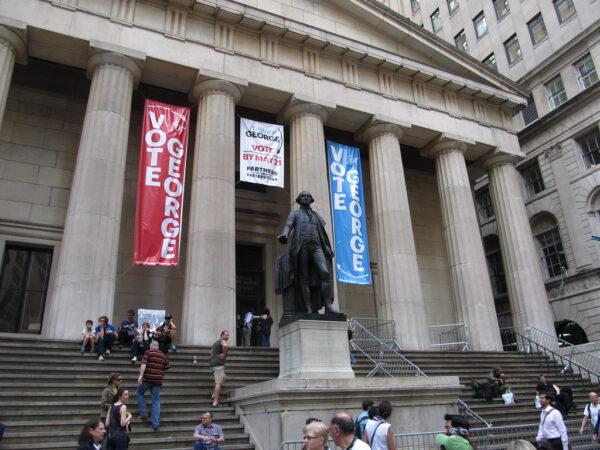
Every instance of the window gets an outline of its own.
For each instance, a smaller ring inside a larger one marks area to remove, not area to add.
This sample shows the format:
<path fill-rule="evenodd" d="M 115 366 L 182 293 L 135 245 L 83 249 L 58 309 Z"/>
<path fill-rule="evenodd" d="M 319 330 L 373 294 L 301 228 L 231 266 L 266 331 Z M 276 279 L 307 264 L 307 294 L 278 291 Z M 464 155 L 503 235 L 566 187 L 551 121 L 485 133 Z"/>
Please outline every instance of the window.
<path fill-rule="evenodd" d="M 591 58 L 589 54 L 581 60 L 576 63 L 575 67 L 578 74 L 578 81 L 581 91 L 587 88 L 593 84 L 598 81 L 598 76 L 595 67 Z"/>
<path fill-rule="evenodd" d="M 411 0 L 411 7 L 412 13 L 414 13 L 420 9 L 420 0 Z"/>
<path fill-rule="evenodd" d="M 486 32 L 487 34 L 487 24 L 483 11 L 481 13 L 476 16 L 473 20 L 474 25 L 477 38 L 481 38 Z"/>
<path fill-rule="evenodd" d="M 455 43 L 457 48 L 466 52 L 468 52 L 468 45 L 466 40 L 466 36 L 464 30 L 462 30 L 454 37 Z"/>
<path fill-rule="evenodd" d="M 521 172 L 524 179 L 527 196 L 530 197 L 544 190 L 545 188 L 541 172 L 539 165 L 536 160 L 536 162 L 530 165 L 522 170 Z"/>
<path fill-rule="evenodd" d="M 432 28 L 434 33 L 440 30 L 442 26 L 440 12 L 439 8 L 434 11 L 434 13 L 430 16 L 431 18 Z"/>
<path fill-rule="evenodd" d="M 507 287 L 505 274 L 500 249 L 498 237 L 495 234 L 484 238 L 484 248 L 486 255 L 492 288 L 495 297 L 507 294 Z"/>
<path fill-rule="evenodd" d="M 529 31 L 531 38 L 532 42 L 534 45 L 543 40 L 547 36 L 547 32 L 545 26 L 541 13 L 539 13 L 528 22 Z"/>
<path fill-rule="evenodd" d="M 447 0 L 447 4 L 449 12 L 450 16 L 451 15 L 456 11 L 458 10 L 459 6 L 458 0 Z"/>
<path fill-rule="evenodd" d="M 511 64 L 518 60 L 521 56 L 521 51 L 519 43 L 516 34 L 515 34 L 508 39 L 508 40 L 504 42 L 504 45 L 509 63 Z"/>
<path fill-rule="evenodd" d="M 553 109 L 559 106 L 567 101 L 567 97 L 562 80 L 560 74 L 545 84 L 546 91 L 550 104 Z"/>
<path fill-rule="evenodd" d="M 0 331 L 7 332 L 40 333 L 51 266 L 52 256 L 52 250 L 39 248 L 13 245 L 7 245 L 4 254 L 0 279 Z"/>
<path fill-rule="evenodd" d="M 535 236 L 538 242 L 542 260 L 548 278 L 559 276 L 567 269 L 567 264 L 558 228 L 557 226 L 553 229 Z"/>
<path fill-rule="evenodd" d="M 499 19 L 503 17 L 508 13 L 510 9 L 508 4 L 508 0 L 493 0 L 493 2 L 497 18 Z"/>
<path fill-rule="evenodd" d="M 527 125 L 533 122 L 539 118 L 536 106 L 532 95 L 528 99 L 528 103 L 526 107 L 521 111 L 522 118 L 525 125 Z"/>
<path fill-rule="evenodd" d="M 476 201 L 479 219 L 480 219 L 480 222 L 484 222 L 493 217 L 494 216 L 494 212 L 491 200 L 489 189 L 485 188 L 485 189 L 477 193 L 476 194 Z"/>
<path fill-rule="evenodd" d="M 597 127 L 595 130 L 584 136 L 577 141 L 581 149 L 583 158 L 586 165 L 586 167 L 592 167 L 596 165 L 600 164 L 600 131 Z"/>
<path fill-rule="evenodd" d="M 496 58 L 494 53 L 492 53 L 487 57 L 482 61 L 482 62 L 489 67 L 495 70 L 497 70 L 497 67 Z"/>
<path fill-rule="evenodd" d="M 575 14 L 575 9 L 572 0 L 552 0 L 560 23 L 563 23 Z"/>

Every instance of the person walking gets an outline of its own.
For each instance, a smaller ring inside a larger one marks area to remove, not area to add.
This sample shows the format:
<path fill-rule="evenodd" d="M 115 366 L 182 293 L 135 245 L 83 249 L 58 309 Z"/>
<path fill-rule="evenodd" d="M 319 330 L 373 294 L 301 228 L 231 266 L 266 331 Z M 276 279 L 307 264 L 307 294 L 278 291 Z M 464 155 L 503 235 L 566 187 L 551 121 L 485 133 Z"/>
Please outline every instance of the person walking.
<path fill-rule="evenodd" d="M 101 398 L 101 416 L 103 423 L 107 415 L 110 408 L 114 402 L 114 398 L 121 384 L 122 380 L 120 373 L 110 373 L 107 384 L 102 393 Z"/>
<path fill-rule="evenodd" d="M 158 349 L 159 345 L 157 341 L 152 341 L 150 348 L 144 355 L 141 363 L 136 394 L 140 417 L 144 421 L 148 421 L 148 415 L 145 397 L 145 392 L 150 389 L 152 401 L 151 427 L 158 432 L 160 421 L 160 395 L 165 372 L 170 368 L 169 360 L 163 352 Z"/>
<path fill-rule="evenodd" d="M 389 401 L 383 401 L 377 406 L 378 414 L 366 423 L 364 430 L 363 440 L 370 445 L 373 450 L 396 450 L 391 424 L 386 420 L 391 416 L 392 406 Z"/>
<path fill-rule="evenodd" d="M 267 308 L 265 308 L 262 315 L 260 317 L 259 322 L 261 330 L 260 337 L 260 347 L 270 347 L 270 341 L 271 329 L 273 324 L 273 320 L 270 314 L 270 310 Z"/>
<path fill-rule="evenodd" d="M 79 446 L 77 450 L 100 450 L 102 441 L 105 435 L 105 426 L 103 421 L 98 418 L 87 420 L 80 433 L 78 441 Z"/>
<path fill-rule="evenodd" d="M 590 401 L 584 408 L 584 415 L 581 427 L 578 434 L 583 435 L 585 427 L 589 421 L 591 424 L 592 433 L 594 433 L 594 430 L 598 421 L 598 414 L 600 411 L 600 403 L 597 394 L 594 392 L 590 392 L 588 396 Z M 596 438 L 593 439 L 596 440 Z"/>
<path fill-rule="evenodd" d="M 112 405 L 106 418 L 107 435 L 106 446 L 106 450 L 126 450 L 129 444 L 128 429 L 132 414 L 127 412 L 126 404 L 129 398 L 129 392 L 126 388 L 120 387 L 117 392 L 114 404 Z"/>
<path fill-rule="evenodd" d="M 354 423 L 352 417 L 346 413 L 336 413 L 331 420 L 329 431 L 333 440 L 337 446 L 347 450 L 371 450 L 371 447 L 363 441 L 357 438 L 354 434 Z"/>
<path fill-rule="evenodd" d="M 552 394 L 540 393 L 540 401 L 542 405 L 542 411 L 540 417 L 540 423 L 538 432 L 535 440 L 544 448 L 548 448 L 549 444 L 553 450 L 568 450 L 568 437 L 562 414 L 556 409 L 551 406 L 551 402 L 554 400 Z"/>
<path fill-rule="evenodd" d="M 212 351 L 209 363 L 214 376 L 215 384 L 211 397 L 213 401 L 212 404 L 213 407 L 219 407 L 223 406 L 219 402 L 222 386 L 226 380 L 225 369 L 225 364 L 228 347 L 229 331 L 223 330 L 220 335 L 220 338 L 212 346 Z"/>

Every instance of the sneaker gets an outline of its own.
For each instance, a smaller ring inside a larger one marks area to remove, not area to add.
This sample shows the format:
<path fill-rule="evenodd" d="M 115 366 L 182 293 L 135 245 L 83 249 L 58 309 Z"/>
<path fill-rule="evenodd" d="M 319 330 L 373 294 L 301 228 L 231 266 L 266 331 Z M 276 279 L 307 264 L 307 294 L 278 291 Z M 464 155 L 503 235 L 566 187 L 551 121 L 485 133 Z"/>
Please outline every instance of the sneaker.
<path fill-rule="evenodd" d="M 159 426 L 157 425 L 151 425 L 151 426 L 155 432 L 159 431 Z"/>
<path fill-rule="evenodd" d="M 146 414 L 140 414 L 139 417 L 143 422 L 148 422 L 149 420 L 149 416 Z"/>
<path fill-rule="evenodd" d="M 134 363 L 137 361 L 137 356 L 133 356 L 135 357 L 131 358 L 131 362 Z"/>
<path fill-rule="evenodd" d="M 111 350 L 110 349 L 106 349 L 105 352 L 106 355 L 110 355 L 111 354 Z"/>
<path fill-rule="evenodd" d="M 104 361 L 104 358 L 101 354 L 98 358 L 99 361 Z"/>
<path fill-rule="evenodd" d="M 176 346 L 174 345 L 173 344 L 170 348 L 170 350 L 176 352 L 177 350 Z"/>
<path fill-rule="evenodd" d="M 85 351 L 85 348 L 81 348 L 80 352 L 82 355 Z"/>

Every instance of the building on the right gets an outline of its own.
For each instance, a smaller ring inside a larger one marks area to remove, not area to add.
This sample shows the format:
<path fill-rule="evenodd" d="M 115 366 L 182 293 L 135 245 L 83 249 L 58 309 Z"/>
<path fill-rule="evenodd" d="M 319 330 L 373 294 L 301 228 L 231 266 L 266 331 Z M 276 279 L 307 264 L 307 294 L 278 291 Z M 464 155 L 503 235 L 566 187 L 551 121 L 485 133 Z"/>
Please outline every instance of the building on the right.
<path fill-rule="evenodd" d="M 526 157 L 517 163 L 520 172 L 527 213 L 558 335 L 564 339 L 577 344 L 600 340 L 600 87 L 598 71 L 600 64 L 600 2 L 596 0 L 404 0 L 396 5 L 389 3 L 390 8 L 400 8 L 402 14 L 479 61 L 521 85 L 529 94 L 528 106 L 515 117 L 520 146 Z M 470 167 L 477 208 L 499 323 L 503 327 L 521 324 L 510 293 L 513 274 L 504 274 L 504 268 L 512 250 L 502 239 L 502 224 L 498 223 L 494 209 L 494 189 L 501 189 L 478 167 Z M 518 236 L 506 236 L 512 240 L 518 242 Z"/>

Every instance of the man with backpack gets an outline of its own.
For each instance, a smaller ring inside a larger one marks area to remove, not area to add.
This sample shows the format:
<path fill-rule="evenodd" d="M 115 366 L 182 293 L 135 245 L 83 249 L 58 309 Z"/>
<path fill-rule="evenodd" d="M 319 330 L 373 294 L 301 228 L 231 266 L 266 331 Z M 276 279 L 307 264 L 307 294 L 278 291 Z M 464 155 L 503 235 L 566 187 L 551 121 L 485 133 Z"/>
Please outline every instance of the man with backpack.
<path fill-rule="evenodd" d="M 355 433 L 354 433 L 357 438 L 362 440 L 365 426 L 369 418 L 369 409 L 373 406 L 374 402 L 371 400 L 363 400 L 362 407 L 363 411 L 358 415 L 355 421 Z"/>
<path fill-rule="evenodd" d="M 600 410 L 600 403 L 597 394 L 594 392 L 590 392 L 589 397 L 590 403 L 587 404 L 584 409 L 584 415 L 581 427 L 578 434 L 582 435 L 586 426 L 588 422 L 591 422 L 592 433 L 595 428 L 598 420 L 598 414 Z"/>

